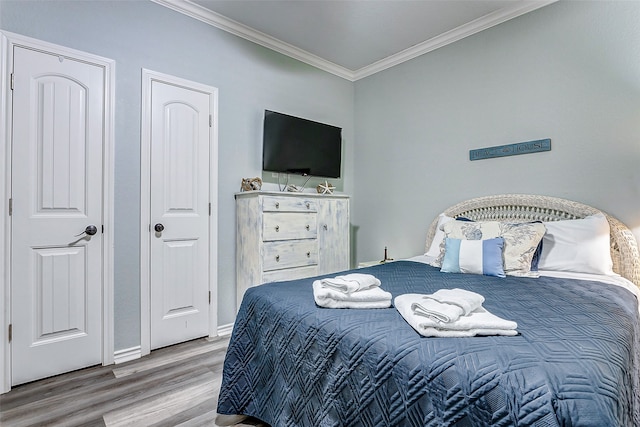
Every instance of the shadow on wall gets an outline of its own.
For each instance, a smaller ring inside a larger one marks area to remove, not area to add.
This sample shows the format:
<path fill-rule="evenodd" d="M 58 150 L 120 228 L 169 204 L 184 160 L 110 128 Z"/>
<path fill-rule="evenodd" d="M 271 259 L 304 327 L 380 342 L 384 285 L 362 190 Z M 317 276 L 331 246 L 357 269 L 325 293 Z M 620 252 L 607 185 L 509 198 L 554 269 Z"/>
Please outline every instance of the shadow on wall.
<path fill-rule="evenodd" d="M 281 73 L 301 75 L 312 74 L 318 73 L 316 68 L 308 64 L 255 43 L 236 36 L 229 37 L 229 43 L 234 45 L 234 48 L 243 52 L 244 57 L 251 58 L 251 60 L 264 66 L 268 69 L 274 69 Z"/>
<path fill-rule="evenodd" d="M 350 224 L 350 268 L 354 268 L 357 267 L 357 249 L 356 251 L 357 245 L 357 233 L 360 227 L 356 225 Z"/>
<path fill-rule="evenodd" d="M 635 236 L 637 242 L 640 248 L 640 217 L 639 217 L 636 223 L 629 225 L 630 228 L 632 232 Z M 637 214 L 640 216 L 640 212 Z"/>

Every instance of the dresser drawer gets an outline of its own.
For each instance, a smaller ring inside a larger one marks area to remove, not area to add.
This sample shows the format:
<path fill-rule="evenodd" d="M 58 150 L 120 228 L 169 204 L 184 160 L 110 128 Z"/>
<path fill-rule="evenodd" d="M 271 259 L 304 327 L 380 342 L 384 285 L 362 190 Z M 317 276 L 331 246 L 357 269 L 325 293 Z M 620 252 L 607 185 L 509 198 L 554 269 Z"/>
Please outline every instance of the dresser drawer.
<path fill-rule="evenodd" d="M 317 264 L 318 257 L 317 246 L 317 240 L 299 240 L 301 241 L 264 242 L 263 261 L 263 271 L 267 271 L 306 266 Z"/>
<path fill-rule="evenodd" d="M 318 265 L 313 265 L 311 266 L 300 267 L 280 270 L 274 270 L 267 272 L 263 272 L 263 283 L 267 283 L 279 281 L 286 281 L 300 279 L 309 277 L 313 277 L 318 275 Z"/>
<path fill-rule="evenodd" d="M 299 197 L 290 197 L 268 196 L 264 196 L 262 202 L 262 208 L 263 212 L 317 212 L 317 204 L 315 200 L 309 198 Z"/>
<path fill-rule="evenodd" d="M 269 212 L 263 214 L 263 241 L 271 241 L 297 239 L 312 239 L 317 237 L 317 215 L 315 212 L 311 213 L 294 213 L 290 212 L 276 213 Z"/>

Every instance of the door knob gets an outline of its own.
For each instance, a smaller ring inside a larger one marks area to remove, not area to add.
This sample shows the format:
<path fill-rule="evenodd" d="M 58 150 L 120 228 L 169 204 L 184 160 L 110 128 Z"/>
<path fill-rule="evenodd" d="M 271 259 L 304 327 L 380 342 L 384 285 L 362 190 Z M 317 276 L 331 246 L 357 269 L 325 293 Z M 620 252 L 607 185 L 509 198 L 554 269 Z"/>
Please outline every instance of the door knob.
<path fill-rule="evenodd" d="M 90 225 L 86 227 L 84 231 L 74 236 L 74 237 L 78 237 L 83 235 L 85 234 L 89 236 L 92 236 L 96 234 L 97 232 L 97 227 L 94 225 Z"/>
<path fill-rule="evenodd" d="M 164 229 L 164 225 L 160 223 L 156 223 L 158 224 L 155 224 L 154 228 L 156 232 L 162 232 Z"/>

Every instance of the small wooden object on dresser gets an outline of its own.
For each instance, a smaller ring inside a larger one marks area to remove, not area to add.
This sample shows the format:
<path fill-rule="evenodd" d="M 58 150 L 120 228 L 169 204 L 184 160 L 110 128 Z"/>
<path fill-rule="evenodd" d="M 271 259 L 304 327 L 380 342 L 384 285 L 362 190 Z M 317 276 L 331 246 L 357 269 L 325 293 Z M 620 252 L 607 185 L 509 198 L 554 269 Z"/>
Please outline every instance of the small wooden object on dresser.
<path fill-rule="evenodd" d="M 297 193 L 253 191 L 236 193 L 236 218 L 237 226 L 236 249 L 236 272 L 237 306 L 239 307 L 245 292 L 249 287 L 269 282 L 284 280 L 291 280 L 336 272 L 349 269 L 349 198 L 345 195 L 325 195 L 309 193 Z"/>

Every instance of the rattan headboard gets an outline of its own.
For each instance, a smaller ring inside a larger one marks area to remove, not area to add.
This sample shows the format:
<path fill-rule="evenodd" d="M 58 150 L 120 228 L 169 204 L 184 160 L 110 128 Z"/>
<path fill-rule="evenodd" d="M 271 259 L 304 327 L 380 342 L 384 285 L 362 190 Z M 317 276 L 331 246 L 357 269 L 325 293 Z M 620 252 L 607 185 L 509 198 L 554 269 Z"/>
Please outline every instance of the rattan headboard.
<path fill-rule="evenodd" d="M 459 203 L 445 210 L 445 215 L 453 217 L 464 217 L 478 221 L 487 220 L 544 221 L 554 221 L 572 219 L 579 219 L 600 212 L 604 213 L 609 221 L 611 240 L 611 253 L 614 271 L 640 287 L 640 255 L 637 243 L 633 234 L 622 222 L 604 212 L 590 206 L 564 199 L 546 196 L 515 194 L 479 197 Z M 435 218 L 428 231 L 426 241 L 427 251 L 435 234 L 438 218 Z"/>

